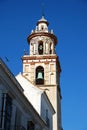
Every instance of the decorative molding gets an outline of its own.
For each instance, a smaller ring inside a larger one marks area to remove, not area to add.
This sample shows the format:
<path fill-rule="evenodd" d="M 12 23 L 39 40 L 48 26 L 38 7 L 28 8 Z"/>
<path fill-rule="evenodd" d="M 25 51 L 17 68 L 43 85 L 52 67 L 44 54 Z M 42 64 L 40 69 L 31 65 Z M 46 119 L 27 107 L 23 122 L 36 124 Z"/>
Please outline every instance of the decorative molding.
<path fill-rule="evenodd" d="M 47 36 L 53 39 L 54 39 L 54 43 L 56 46 L 57 42 L 57 39 L 55 35 L 48 32 L 49 33 L 43 32 L 36 32 L 38 33 L 33 33 L 30 35 L 29 35 L 27 39 L 28 43 L 30 43 L 30 40 L 35 37 L 40 36 Z"/>

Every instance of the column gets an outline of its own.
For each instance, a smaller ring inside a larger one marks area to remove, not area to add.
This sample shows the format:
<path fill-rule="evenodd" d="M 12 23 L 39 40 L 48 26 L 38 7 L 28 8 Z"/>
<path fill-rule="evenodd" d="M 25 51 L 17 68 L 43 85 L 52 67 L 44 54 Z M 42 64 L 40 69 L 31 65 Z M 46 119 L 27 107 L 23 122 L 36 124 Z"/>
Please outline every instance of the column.
<path fill-rule="evenodd" d="M 46 54 L 48 54 L 48 50 L 49 46 L 48 48 L 48 43 L 46 41 Z"/>
<path fill-rule="evenodd" d="M 34 48 L 34 53 L 33 53 L 35 56 L 35 51 L 36 47 L 35 49 L 36 45 L 34 42 L 33 48 L 34 46 L 33 50 Z"/>
<path fill-rule="evenodd" d="M 51 49 L 52 53 L 50 54 L 54 54 L 54 44 L 52 42 L 51 47 Z"/>
<path fill-rule="evenodd" d="M 34 51 L 34 46 L 32 42 L 30 45 L 30 55 L 33 55 Z"/>
<path fill-rule="evenodd" d="M 5 114 L 6 102 L 6 93 L 3 93 L 2 102 L 3 106 L 2 107 L 2 129 L 4 129 L 5 119 Z"/>

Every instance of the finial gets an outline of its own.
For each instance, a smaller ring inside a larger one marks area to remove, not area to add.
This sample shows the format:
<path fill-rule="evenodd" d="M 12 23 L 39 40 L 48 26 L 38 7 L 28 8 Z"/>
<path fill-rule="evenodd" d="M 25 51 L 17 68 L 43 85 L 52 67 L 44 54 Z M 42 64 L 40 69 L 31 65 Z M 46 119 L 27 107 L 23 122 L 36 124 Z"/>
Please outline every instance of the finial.
<path fill-rule="evenodd" d="M 43 19 L 45 15 L 44 12 L 44 3 L 42 3 L 42 17 Z"/>

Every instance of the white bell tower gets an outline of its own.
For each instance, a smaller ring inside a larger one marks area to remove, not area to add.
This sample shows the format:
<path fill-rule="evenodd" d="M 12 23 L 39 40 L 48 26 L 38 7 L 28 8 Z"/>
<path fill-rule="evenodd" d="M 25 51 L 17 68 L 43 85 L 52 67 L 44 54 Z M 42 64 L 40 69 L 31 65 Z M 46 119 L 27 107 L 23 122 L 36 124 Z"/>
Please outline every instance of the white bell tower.
<path fill-rule="evenodd" d="M 57 39 L 53 32 L 53 30 L 49 31 L 48 28 L 49 23 L 48 22 L 44 17 L 43 15 L 42 18 L 37 22 L 36 29 L 31 31 L 31 33 L 28 37 L 27 39 L 30 46 L 30 53 L 29 55 L 25 55 L 22 57 L 23 65 L 23 74 L 32 84 L 37 85 L 37 87 L 42 89 L 46 91 L 47 94 L 49 99 L 53 106 L 55 110 L 55 113 L 53 117 L 53 130 L 62 130 L 61 121 L 61 99 L 60 82 L 60 75 L 61 69 L 58 57 L 56 54 L 55 49 L 55 47 L 57 43 Z"/>

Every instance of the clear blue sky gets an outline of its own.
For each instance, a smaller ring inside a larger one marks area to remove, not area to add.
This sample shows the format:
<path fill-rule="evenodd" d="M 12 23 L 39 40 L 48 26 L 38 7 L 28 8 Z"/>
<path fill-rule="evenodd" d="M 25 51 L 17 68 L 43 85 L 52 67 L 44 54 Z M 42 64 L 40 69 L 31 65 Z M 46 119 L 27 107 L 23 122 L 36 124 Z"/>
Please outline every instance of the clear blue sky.
<path fill-rule="evenodd" d="M 29 48 L 27 42 L 27 38 L 31 31 L 31 30 L 35 28 L 37 20 L 41 19 L 42 13 L 41 15 L 42 9 L 42 3 L 44 3 L 45 13 L 45 18 L 49 21 L 50 25 L 49 24 L 49 29 L 53 29 L 55 34 L 58 38 L 59 43 L 56 48 L 57 55 L 59 56 L 62 70 L 61 76 L 61 80 L 62 98 L 63 96 L 62 103 L 62 122 L 64 130 L 87 130 L 87 0 L 0 0 L 0 57 L 4 60 L 14 75 L 18 75 L 16 74 L 22 71 L 22 65 L 21 58 L 24 53 L 24 49 L 29 52 Z M 8 57 L 9 61 L 10 62 L 5 61 L 5 57 Z"/>

